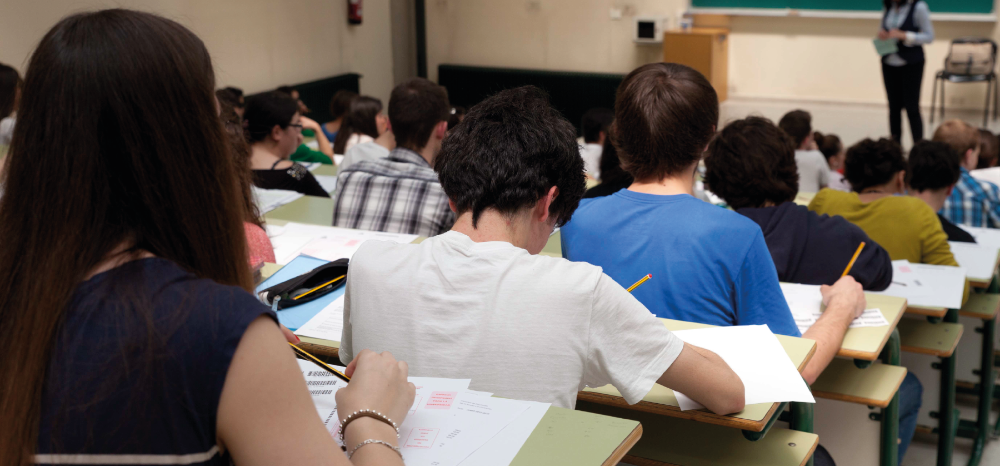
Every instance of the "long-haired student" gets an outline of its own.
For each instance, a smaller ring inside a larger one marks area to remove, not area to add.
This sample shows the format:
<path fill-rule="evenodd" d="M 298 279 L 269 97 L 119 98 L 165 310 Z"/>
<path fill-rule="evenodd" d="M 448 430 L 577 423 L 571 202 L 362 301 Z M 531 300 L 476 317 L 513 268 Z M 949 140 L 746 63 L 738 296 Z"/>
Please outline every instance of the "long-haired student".
<path fill-rule="evenodd" d="M 365 444 L 348 461 L 319 418 L 299 369 L 271 311 L 253 297 L 243 224 L 246 218 L 224 131 L 216 110 L 212 61 L 203 43 L 185 27 L 154 15 L 122 9 L 68 16 L 44 36 L 31 58 L 25 77 L 22 108 L 14 133 L 0 203 L 0 334 L 0 464 L 190 464 L 194 465 L 353 464 L 403 465 L 399 455 L 384 444 Z M 405 365 L 388 354 L 365 353 L 359 356 L 350 385 L 336 394 L 341 413 L 371 408 L 400 423 L 415 398 Z M 398 438 L 391 426 L 367 417 L 346 426 L 348 449 L 371 438 L 395 447 Z"/>

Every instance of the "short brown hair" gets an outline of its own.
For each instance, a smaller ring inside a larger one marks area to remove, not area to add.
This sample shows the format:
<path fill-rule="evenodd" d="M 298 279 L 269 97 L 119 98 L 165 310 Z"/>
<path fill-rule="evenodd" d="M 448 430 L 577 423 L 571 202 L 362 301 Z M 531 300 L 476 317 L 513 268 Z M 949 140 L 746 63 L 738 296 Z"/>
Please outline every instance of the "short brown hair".
<path fill-rule="evenodd" d="M 388 109 L 389 120 L 398 146 L 416 151 L 424 148 L 428 141 L 436 125 L 442 121 L 447 122 L 449 118 L 451 109 L 445 88 L 423 78 L 414 78 L 400 84 L 394 88 L 391 94 Z"/>
<path fill-rule="evenodd" d="M 964 160 L 966 153 L 970 150 L 974 150 L 978 148 L 980 144 L 980 138 L 977 129 L 962 120 L 954 119 L 943 122 L 935 132 L 932 141 L 943 142 L 949 145 L 958 155 L 960 160 Z"/>
<path fill-rule="evenodd" d="M 808 138 L 812 131 L 811 119 L 811 114 L 803 110 L 794 110 L 787 113 L 779 120 L 778 127 L 785 132 L 791 137 L 797 148 Z"/>
<path fill-rule="evenodd" d="M 679 172 L 699 160 L 703 151 L 713 135 L 719 116 L 718 98 L 712 85 L 697 71 L 686 66 L 672 63 L 653 63 L 637 68 L 626 77 L 618 89 L 615 106 L 615 120 L 611 130 L 613 142 L 618 149 L 623 169 L 637 180 L 659 179 Z"/>
<path fill-rule="evenodd" d="M 978 170 L 979 169 L 992 167 L 1000 154 L 1000 141 L 995 134 L 985 129 L 979 129 L 981 150 L 977 165 Z"/>
<path fill-rule="evenodd" d="M 762 207 L 768 200 L 777 205 L 794 199 L 798 191 L 799 176 L 795 159 L 795 147 L 791 138 L 766 118 L 752 116 L 728 124 L 710 143 L 705 161 L 706 168 L 705 181 L 707 189 L 722 198 L 733 209 L 748 207 Z"/>

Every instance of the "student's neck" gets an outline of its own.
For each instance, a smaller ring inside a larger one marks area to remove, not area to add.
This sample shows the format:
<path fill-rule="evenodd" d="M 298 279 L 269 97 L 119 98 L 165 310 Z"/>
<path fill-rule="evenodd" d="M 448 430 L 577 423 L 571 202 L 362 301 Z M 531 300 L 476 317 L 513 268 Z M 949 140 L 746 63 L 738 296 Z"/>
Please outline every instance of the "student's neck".
<path fill-rule="evenodd" d="M 269 144 L 266 142 L 259 142 L 251 146 L 251 164 L 253 169 L 270 169 L 274 163 L 284 158 L 278 155 L 277 144 Z"/>
<path fill-rule="evenodd" d="M 674 175 L 668 175 L 661 179 L 657 180 L 636 180 L 627 190 L 640 193 L 660 195 L 674 195 L 683 194 L 694 195 L 694 173 L 698 163 L 696 163 L 681 172 Z"/>
<path fill-rule="evenodd" d="M 897 194 L 899 190 L 894 181 L 884 185 L 865 188 L 858 195 L 860 200 L 864 203 L 869 203 L 879 199 Z"/>
<path fill-rule="evenodd" d="M 340 125 L 341 127 L 343 117 L 342 117 L 326 123 L 324 125 L 327 131 L 332 132 L 339 131 Z"/>
<path fill-rule="evenodd" d="M 427 161 L 428 164 L 433 167 L 440 143 L 434 145 L 434 141 L 429 141 L 423 148 L 403 147 L 418 154 Z"/>
<path fill-rule="evenodd" d="M 460 215 L 451 229 L 464 234 L 477 243 L 498 241 L 505 242 L 527 250 L 529 246 L 528 229 L 522 223 L 522 218 L 515 216 L 510 219 L 491 209 L 482 212 L 475 226 L 473 224 L 471 211 Z"/>
<path fill-rule="evenodd" d="M 396 143 L 394 135 L 391 131 L 387 131 L 375 139 L 375 143 L 391 151 L 396 147 Z"/>
<path fill-rule="evenodd" d="M 918 198 L 922 200 L 926 203 L 936 212 L 940 211 L 943 207 L 948 196 L 948 189 L 936 190 L 929 190 L 917 191 L 910 189 L 909 194 L 910 196 Z"/>

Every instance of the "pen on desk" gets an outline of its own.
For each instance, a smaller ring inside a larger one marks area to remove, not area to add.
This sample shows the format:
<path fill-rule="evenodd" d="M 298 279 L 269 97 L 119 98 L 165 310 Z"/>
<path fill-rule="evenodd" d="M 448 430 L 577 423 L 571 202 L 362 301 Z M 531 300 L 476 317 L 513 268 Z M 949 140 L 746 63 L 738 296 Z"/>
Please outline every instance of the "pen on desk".
<path fill-rule="evenodd" d="M 344 278 L 346 275 L 342 275 L 329 281 L 299 295 L 294 297 L 293 299 L 298 299 L 314 292 L 332 284 Z"/>
<path fill-rule="evenodd" d="M 289 342 L 288 344 L 292 347 L 294 352 L 299 356 L 318 365 L 323 369 L 326 370 L 339 378 L 347 382 L 350 382 L 350 377 L 320 360 L 314 356 Z"/>
<path fill-rule="evenodd" d="M 642 278 L 634 284 L 627 289 L 627 291 L 631 293 L 631 292 L 646 281 L 650 279 L 652 274 L 648 274 Z"/>
<path fill-rule="evenodd" d="M 863 249 L 865 245 L 865 242 L 861 242 L 859 246 L 853 256 L 843 273 L 841 277 L 846 276 L 850 271 Z"/>

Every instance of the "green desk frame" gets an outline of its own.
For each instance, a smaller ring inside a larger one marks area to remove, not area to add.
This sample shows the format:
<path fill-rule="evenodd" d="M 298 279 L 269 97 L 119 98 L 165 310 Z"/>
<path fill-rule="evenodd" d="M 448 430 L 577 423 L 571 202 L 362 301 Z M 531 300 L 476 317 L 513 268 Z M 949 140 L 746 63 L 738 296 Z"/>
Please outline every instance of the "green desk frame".
<path fill-rule="evenodd" d="M 976 332 L 982 334 L 982 340 L 979 376 L 979 381 L 971 390 L 956 386 L 953 376 L 951 382 L 957 392 L 978 396 L 977 417 L 975 421 L 959 419 L 956 428 L 956 436 L 974 440 L 967 466 L 976 466 L 980 463 L 986 442 L 996 436 L 1000 427 L 1000 417 L 995 427 L 990 424 L 989 418 L 993 401 L 995 396 L 995 378 L 996 372 L 993 364 L 995 345 L 997 319 L 995 315 L 990 319 L 983 319 L 983 326 L 976 328 Z M 1000 285 L 995 274 L 984 293 L 995 294 L 1000 294 Z M 975 290 L 981 292 L 985 290 Z"/>

